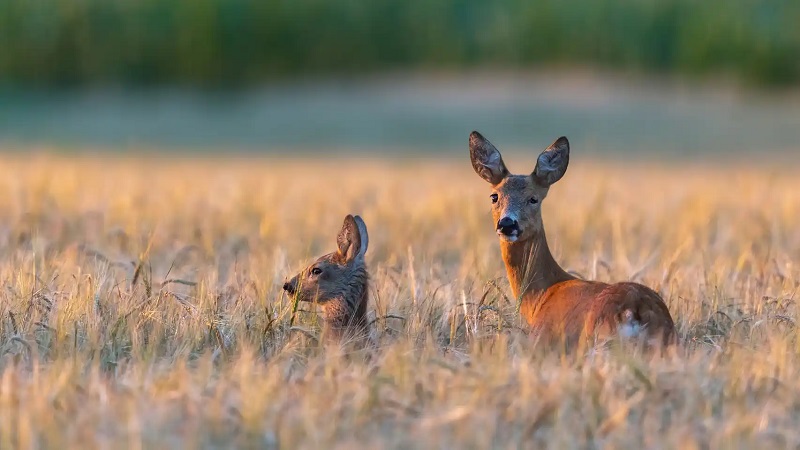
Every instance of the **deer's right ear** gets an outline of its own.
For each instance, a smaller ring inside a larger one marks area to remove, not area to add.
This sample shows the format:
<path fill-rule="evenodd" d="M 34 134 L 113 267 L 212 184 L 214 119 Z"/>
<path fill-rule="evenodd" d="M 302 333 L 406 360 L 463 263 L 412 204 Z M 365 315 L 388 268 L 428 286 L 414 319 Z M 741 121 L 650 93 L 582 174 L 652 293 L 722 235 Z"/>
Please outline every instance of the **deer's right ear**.
<path fill-rule="evenodd" d="M 344 257 L 345 261 L 349 263 L 357 258 L 364 258 L 368 245 L 368 236 L 366 226 L 363 220 L 359 216 L 347 215 L 341 229 L 337 237 L 337 243 L 340 255 Z"/>
<path fill-rule="evenodd" d="M 500 152 L 486 139 L 477 131 L 473 131 L 470 135 L 469 140 L 470 155 L 473 168 L 478 175 L 485 180 L 493 185 L 499 184 L 509 173 L 502 159 Z"/>

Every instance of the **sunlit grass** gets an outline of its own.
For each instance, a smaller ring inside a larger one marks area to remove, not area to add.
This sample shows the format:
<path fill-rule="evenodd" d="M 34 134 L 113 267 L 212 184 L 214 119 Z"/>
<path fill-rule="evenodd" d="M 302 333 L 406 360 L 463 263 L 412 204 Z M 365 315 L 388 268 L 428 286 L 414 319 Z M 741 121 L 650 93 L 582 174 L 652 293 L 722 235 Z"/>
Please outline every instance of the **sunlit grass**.
<path fill-rule="evenodd" d="M 675 356 L 659 359 L 615 351 L 586 356 L 550 354 L 531 343 L 511 301 L 489 213 L 488 187 L 472 171 L 465 153 L 461 159 L 403 162 L 326 159 L 305 161 L 4 157 L 0 166 L 0 448 L 80 448 L 279 447 L 581 448 L 589 445 L 640 448 L 794 447 L 800 444 L 800 343 L 796 329 L 800 242 L 800 186 L 795 167 L 760 167 L 736 163 L 712 165 L 611 163 L 577 159 L 544 203 L 544 221 L 554 255 L 570 271 L 599 280 L 635 279 L 663 293 L 684 342 Z M 368 262 L 372 279 L 370 312 L 380 344 L 376 352 L 317 344 L 317 319 L 311 306 L 302 305 L 290 332 L 291 301 L 280 293 L 280 284 L 312 257 L 334 249 L 336 232 L 347 212 L 361 214 L 369 228 Z M 512 170 L 530 169 L 534 154 L 506 158 Z"/>

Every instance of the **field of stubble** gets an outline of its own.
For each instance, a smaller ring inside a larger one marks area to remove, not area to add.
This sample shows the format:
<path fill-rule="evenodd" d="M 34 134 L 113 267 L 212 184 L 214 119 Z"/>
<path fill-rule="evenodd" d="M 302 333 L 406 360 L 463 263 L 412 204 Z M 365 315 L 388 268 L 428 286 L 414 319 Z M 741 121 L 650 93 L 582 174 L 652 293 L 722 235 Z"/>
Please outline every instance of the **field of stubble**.
<path fill-rule="evenodd" d="M 612 350 L 588 355 L 560 355 L 539 350 L 528 338 L 511 299 L 489 213 L 488 186 L 472 172 L 465 150 L 463 158 L 418 162 L 339 160 L 226 160 L 3 157 L 0 172 L 0 448 L 728 448 L 800 446 L 800 347 L 796 294 L 800 280 L 800 186 L 795 167 L 621 163 L 576 158 L 542 206 L 552 252 L 565 268 L 592 279 L 641 281 L 662 293 L 675 319 L 683 343 L 674 355 L 660 359 Z M 318 344 L 316 315 L 310 305 L 302 305 L 293 317 L 291 300 L 280 294 L 280 284 L 313 257 L 334 249 L 336 234 L 346 213 L 360 213 L 369 227 L 370 311 L 380 346 L 375 353 Z M 535 153 L 505 158 L 514 172 L 532 168 Z"/>

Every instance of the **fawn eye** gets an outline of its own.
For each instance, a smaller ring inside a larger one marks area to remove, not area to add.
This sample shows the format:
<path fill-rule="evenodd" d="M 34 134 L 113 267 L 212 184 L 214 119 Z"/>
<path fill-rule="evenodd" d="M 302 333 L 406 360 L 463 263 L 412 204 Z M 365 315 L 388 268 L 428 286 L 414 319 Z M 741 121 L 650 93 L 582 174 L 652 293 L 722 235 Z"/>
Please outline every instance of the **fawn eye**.
<path fill-rule="evenodd" d="M 538 200 L 534 197 L 533 197 L 529 199 L 529 203 L 532 204 L 537 204 L 538 202 Z"/>
<path fill-rule="evenodd" d="M 497 203 L 498 199 L 498 194 L 494 193 L 496 194 L 491 194 L 490 197 L 493 204 Z"/>
<path fill-rule="evenodd" d="M 316 267 L 311 270 L 311 274 L 316 275 L 320 275 L 322 272 L 323 271 L 319 268 Z"/>

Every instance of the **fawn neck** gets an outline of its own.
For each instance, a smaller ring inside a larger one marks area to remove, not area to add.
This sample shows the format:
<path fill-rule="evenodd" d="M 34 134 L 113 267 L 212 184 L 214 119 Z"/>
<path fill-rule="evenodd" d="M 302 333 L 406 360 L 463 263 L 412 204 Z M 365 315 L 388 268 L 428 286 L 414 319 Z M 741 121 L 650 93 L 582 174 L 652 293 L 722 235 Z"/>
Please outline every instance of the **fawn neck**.
<path fill-rule="evenodd" d="M 360 268 L 353 273 L 348 282 L 344 284 L 341 295 L 330 299 L 325 302 L 323 308 L 323 314 L 325 322 L 329 327 L 342 329 L 351 327 L 360 328 L 366 327 L 367 323 L 367 308 L 369 289 L 369 278 L 365 268 Z"/>
<path fill-rule="evenodd" d="M 554 284 L 574 278 L 563 270 L 552 256 L 547 243 L 544 231 L 540 230 L 532 237 L 523 241 L 512 242 L 501 240 L 502 257 L 506 266 L 508 278 L 516 301 L 530 293 L 541 294 Z"/>

